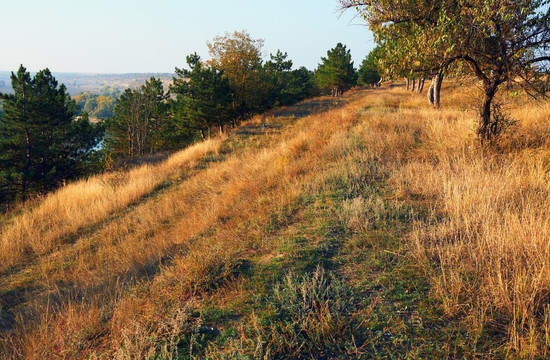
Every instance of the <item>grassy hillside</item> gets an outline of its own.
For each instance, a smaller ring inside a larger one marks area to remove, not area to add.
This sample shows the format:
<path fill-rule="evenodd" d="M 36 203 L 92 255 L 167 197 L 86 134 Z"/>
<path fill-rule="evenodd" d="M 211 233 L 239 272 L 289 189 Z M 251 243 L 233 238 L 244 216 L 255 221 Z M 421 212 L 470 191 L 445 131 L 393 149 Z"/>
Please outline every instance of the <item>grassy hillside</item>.
<path fill-rule="evenodd" d="M 256 118 L 224 137 L 195 145 L 158 163 L 96 177 L 66 186 L 38 203 L 4 216 L 0 231 L 0 352 L 6 359 L 191 359 L 474 358 L 546 358 L 550 348 L 550 213 L 548 205 L 550 194 L 550 104 L 533 103 L 515 96 L 509 115 L 518 120 L 513 131 L 494 147 L 481 147 L 475 139 L 475 111 L 470 109 L 472 88 L 451 86 L 443 90 L 442 110 L 429 109 L 424 98 L 394 85 L 350 93 L 341 99 L 318 98 Z"/>

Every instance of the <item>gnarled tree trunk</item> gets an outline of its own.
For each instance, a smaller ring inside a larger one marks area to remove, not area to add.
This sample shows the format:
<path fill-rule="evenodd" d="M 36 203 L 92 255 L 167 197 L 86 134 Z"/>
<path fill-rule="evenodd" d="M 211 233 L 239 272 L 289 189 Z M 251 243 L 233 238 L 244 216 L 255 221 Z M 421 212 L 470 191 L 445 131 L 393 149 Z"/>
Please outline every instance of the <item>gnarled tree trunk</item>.
<path fill-rule="evenodd" d="M 500 84 L 499 81 L 491 84 L 485 84 L 484 89 L 484 97 L 481 104 L 479 116 L 480 116 L 480 122 L 479 127 L 477 131 L 479 136 L 482 141 L 490 141 L 497 133 L 497 127 L 499 124 L 495 121 L 491 121 L 492 109 L 492 102 Z"/>

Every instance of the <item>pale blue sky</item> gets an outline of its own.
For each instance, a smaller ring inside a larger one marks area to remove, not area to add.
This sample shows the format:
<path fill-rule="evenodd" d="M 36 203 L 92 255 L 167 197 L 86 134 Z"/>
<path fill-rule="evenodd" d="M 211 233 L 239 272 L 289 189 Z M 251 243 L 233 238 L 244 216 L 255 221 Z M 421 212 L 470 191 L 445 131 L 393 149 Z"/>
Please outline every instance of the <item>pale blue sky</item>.
<path fill-rule="evenodd" d="M 184 67 L 187 54 L 196 52 L 205 59 L 209 58 L 206 42 L 226 32 L 247 30 L 253 38 L 265 39 L 264 58 L 278 49 L 286 51 L 296 67 L 305 66 L 313 70 L 329 49 L 342 41 L 351 51 L 356 68 L 374 46 L 372 35 L 360 19 L 356 18 L 352 10 L 340 15 L 337 0 L 209 0 L 203 1 L 179 0 L 0 0 L 0 28 L 3 34 L 0 47 L 0 70 L 16 71 L 21 63 L 33 72 L 48 67 L 55 72 L 88 72 L 111 73 L 146 72 L 173 72 L 175 66 Z"/>

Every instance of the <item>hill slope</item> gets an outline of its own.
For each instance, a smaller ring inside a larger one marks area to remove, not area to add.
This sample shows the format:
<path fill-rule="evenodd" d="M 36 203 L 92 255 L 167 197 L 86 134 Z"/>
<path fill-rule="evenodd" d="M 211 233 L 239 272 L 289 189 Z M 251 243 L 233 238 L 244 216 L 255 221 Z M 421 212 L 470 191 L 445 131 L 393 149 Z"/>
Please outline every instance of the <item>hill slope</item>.
<path fill-rule="evenodd" d="M 548 303 L 550 251 L 548 244 L 549 151 L 547 142 L 549 105 L 542 108 L 524 102 L 515 115 L 521 119 L 514 134 L 492 148 L 481 148 L 473 138 L 475 117 L 466 108 L 463 90 L 448 87 L 441 111 L 428 109 L 423 98 L 389 86 L 381 89 L 359 91 L 341 99 L 319 98 L 254 119 L 222 139 L 209 140 L 182 151 L 161 162 L 68 185 L 36 205 L 6 218 L 1 229 L 0 253 L 1 289 L 1 352 L 7 358 L 198 358 L 286 359 L 291 358 L 399 358 L 544 356 L 549 346 Z"/>

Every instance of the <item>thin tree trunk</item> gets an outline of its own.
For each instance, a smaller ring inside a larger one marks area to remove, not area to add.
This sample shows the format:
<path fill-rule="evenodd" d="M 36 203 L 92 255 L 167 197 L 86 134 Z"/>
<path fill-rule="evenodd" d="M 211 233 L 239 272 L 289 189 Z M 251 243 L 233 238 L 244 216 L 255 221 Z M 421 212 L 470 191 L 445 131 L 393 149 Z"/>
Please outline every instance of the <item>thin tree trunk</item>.
<path fill-rule="evenodd" d="M 419 81 L 418 86 L 417 93 L 420 94 L 422 93 L 424 85 L 425 79 L 423 78 L 422 77 Z"/>
<path fill-rule="evenodd" d="M 412 79 L 412 84 L 411 91 L 414 92 L 416 88 L 416 79 Z"/>
<path fill-rule="evenodd" d="M 429 88 L 428 91 L 427 96 L 429 104 L 433 106 L 434 104 L 434 91 L 435 77 L 433 77 Z"/>
<path fill-rule="evenodd" d="M 25 166 L 25 170 L 29 170 L 31 166 L 31 147 L 32 149 L 29 132 L 26 128 L 25 130 L 26 144 L 26 153 Z M 21 191 L 23 195 L 26 193 L 27 189 L 27 184 L 26 175 L 25 173 L 22 177 L 21 187 Z"/>
<path fill-rule="evenodd" d="M 433 97 L 434 107 L 438 109 L 440 108 L 440 97 L 441 87 L 443 79 L 443 75 L 444 74 L 440 73 L 435 76 L 436 81 L 434 87 L 434 95 Z"/>
<path fill-rule="evenodd" d="M 200 132 L 202 140 L 206 140 L 205 132 L 204 129 L 200 129 Z"/>
<path fill-rule="evenodd" d="M 406 90 L 409 91 L 410 85 L 410 79 L 408 78 L 407 77 L 405 82 L 406 86 Z"/>
<path fill-rule="evenodd" d="M 218 113 L 218 123 L 220 135 L 223 134 L 224 130 L 223 126 L 223 122 L 220 115 Z"/>
<path fill-rule="evenodd" d="M 491 129 L 491 107 L 498 85 L 491 84 L 493 85 L 486 86 L 484 90 L 484 97 L 480 109 L 480 119 L 481 121 L 478 130 L 478 134 L 482 141 L 489 141 L 495 135 L 493 129 Z"/>

